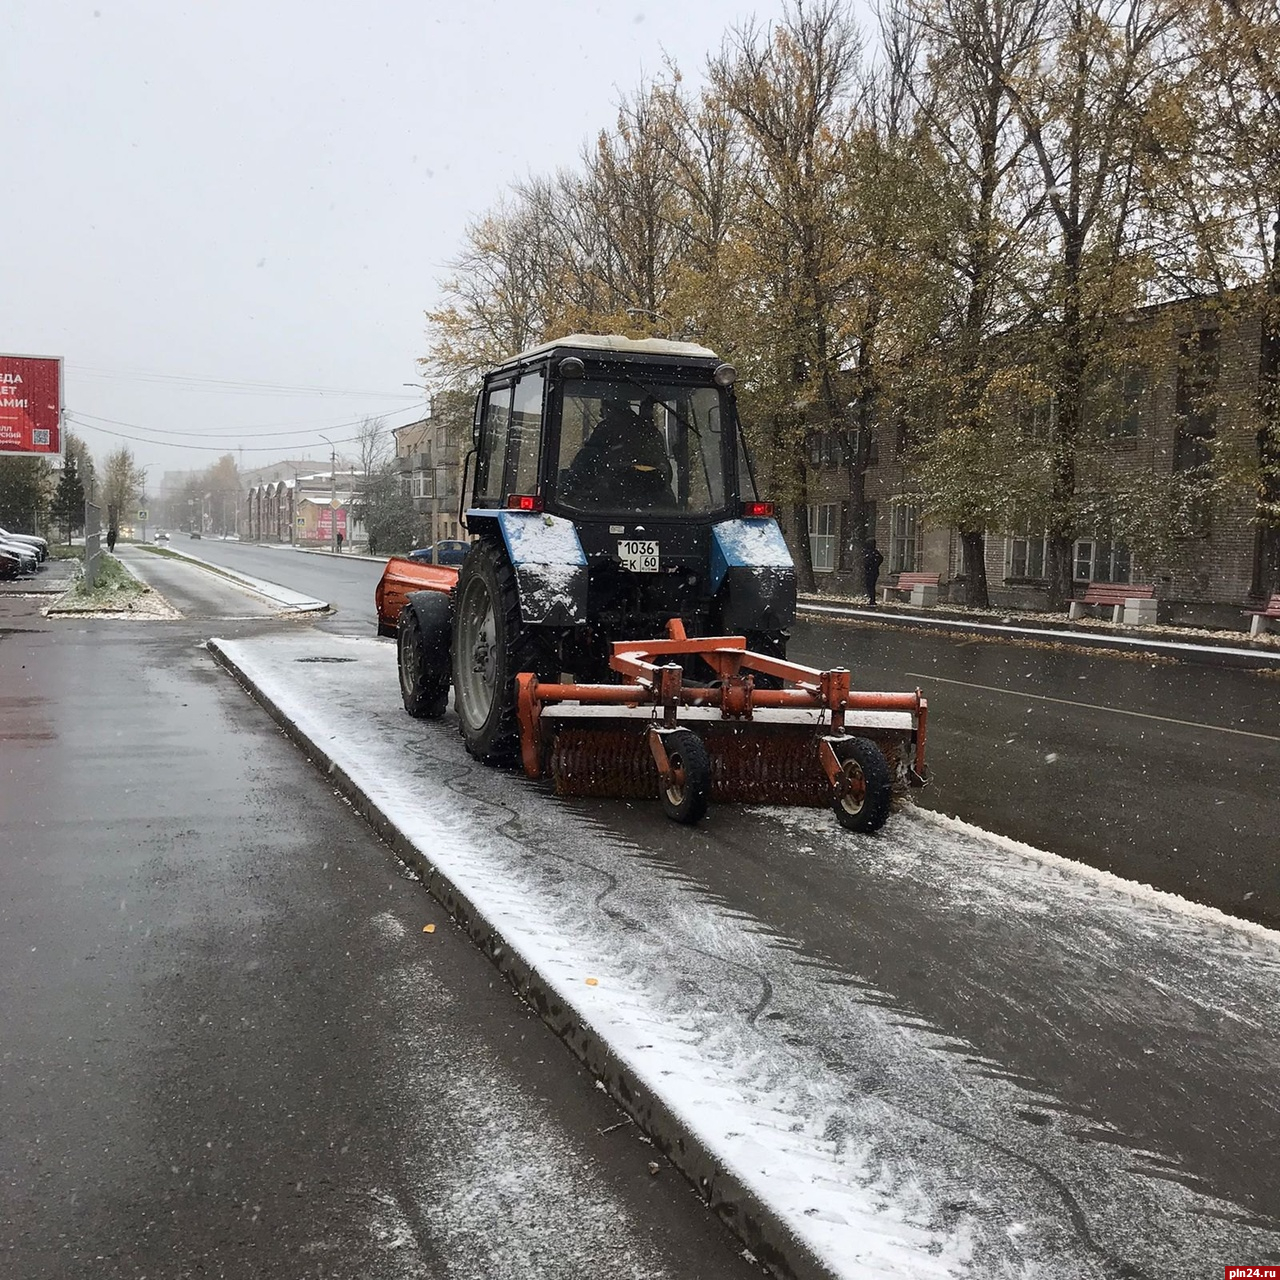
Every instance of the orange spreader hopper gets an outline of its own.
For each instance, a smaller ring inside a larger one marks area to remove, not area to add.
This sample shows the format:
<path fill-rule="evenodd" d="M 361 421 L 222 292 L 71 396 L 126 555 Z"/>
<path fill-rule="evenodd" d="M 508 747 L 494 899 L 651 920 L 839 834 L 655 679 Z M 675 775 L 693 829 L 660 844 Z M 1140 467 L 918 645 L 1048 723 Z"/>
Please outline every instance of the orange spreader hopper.
<path fill-rule="evenodd" d="M 526 774 L 537 779 L 550 773 L 559 795 L 659 798 L 669 817 L 686 824 L 699 821 L 711 800 L 758 804 L 832 806 L 842 826 L 874 832 L 887 818 L 894 796 L 926 782 L 925 748 L 927 703 L 922 694 L 853 691 L 848 669 L 821 671 L 747 650 L 744 637 L 687 637 L 680 620 L 669 621 L 667 639 L 614 642 L 608 665 L 623 678 L 619 684 L 563 684 L 543 682 L 527 672 L 517 677 L 522 757 Z M 706 682 L 689 682 L 681 660 L 696 655 L 709 671 Z M 784 687 L 758 687 L 758 676 L 770 677 Z"/>

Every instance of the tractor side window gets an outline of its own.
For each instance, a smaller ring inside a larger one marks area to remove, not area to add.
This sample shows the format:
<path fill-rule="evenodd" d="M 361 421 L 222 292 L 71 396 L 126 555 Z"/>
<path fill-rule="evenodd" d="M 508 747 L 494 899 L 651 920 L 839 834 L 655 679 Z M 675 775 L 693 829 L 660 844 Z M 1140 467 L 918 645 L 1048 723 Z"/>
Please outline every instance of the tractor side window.
<path fill-rule="evenodd" d="M 484 412 L 481 441 L 478 455 L 475 493 L 477 498 L 489 504 L 501 504 L 503 499 L 502 484 L 505 469 L 511 413 L 512 385 L 508 384 L 502 387 L 490 388 Z"/>
<path fill-rule="evenodd" d="M 541 370 L 524 374 L 515 384 L 514 407 L 511 421 L 508 494 L 533 495 L 538 492 L 538 472 L 543 414 L 544 376 Z"/>

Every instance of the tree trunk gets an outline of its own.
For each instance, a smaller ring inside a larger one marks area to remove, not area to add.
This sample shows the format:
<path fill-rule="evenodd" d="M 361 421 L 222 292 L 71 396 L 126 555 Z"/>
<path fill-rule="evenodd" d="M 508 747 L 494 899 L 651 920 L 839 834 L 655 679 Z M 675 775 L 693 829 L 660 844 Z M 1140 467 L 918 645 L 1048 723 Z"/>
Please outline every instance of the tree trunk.
<path fill-rule="evenodd" d="M 1051 607 L 1061 609 L 1071 600 L 1073 588 L 1072 540 L 1067 536 L 1060 534 L 1051 534 L 1048 540 L 1048 562 L 1046 566 L 1046 574 L 1048 581 L 1048 598 Z"/>
<path fill-rule="evenodd" d="M 806 495 L 802 492 L 801 499 L 793 505 L 792 514 L 794 525 L 794 539 L 797 550 L 797 586 L 799 590 L 808 593 L 814 593 L 816 586 L 816 581 L 812 566 L 812 560 L 807 503 L 804 499 Z"/>
<path fill-rule="evenodd" d="M 962 553 L 962 561 L 966 590 L 966 603 L 971 606 L 985 609 L 990 607 L 985 564 L 985 536 L 982 530 L 976 531 L 961 531 Z"/>
<path fill-rule="evenodd" d="M 1261 336 L 1259 377 L 1260 387 L 1259 403 L 1263 422 L 1257 438 L 1259 468 L 1257 518 L 1260 528 L 1259 544 L 1255 570 L 1255 587 L 1263 600 L 1280 591 L 1280 261 L 1276 258 L 1280 249 L 1280 218 L 1273 228 L 1274 239 Z"/>

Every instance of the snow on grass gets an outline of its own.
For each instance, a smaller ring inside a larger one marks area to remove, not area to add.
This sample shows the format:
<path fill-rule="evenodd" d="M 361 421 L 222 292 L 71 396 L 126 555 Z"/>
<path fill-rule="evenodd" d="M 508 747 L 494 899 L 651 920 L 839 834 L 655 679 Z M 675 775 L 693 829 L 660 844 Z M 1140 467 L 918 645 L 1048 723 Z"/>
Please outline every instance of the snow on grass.
<path fill-rule="evenodd" d="M 839 1277 L 1103 1277 L 1127 1264 L 1149 1274 L 1192 1274 L 1228 1256 L 1266 1256 L 1280 1251 L 1280 1238 L 1227 1205 L 1188 1187 L 1180 1170 L 1157 1155 L 1145 1156 L 1118 1132 L 1099 1142 L 1105 1123 L 1057 1100 L 857 974 L 816 957 L 745 910 L 730 909 L 691 873 L 700 833 L 689 833 L 690 857 L 683 867 L 637 848 L 590 814 L 513 774 L 479 768 L 463 754 L 452 716 L 437 725 L 411 721 L 400 711 L 392 645 L 314 634 L 218 643 L 224 653 L 348 774 L 575 1011 L 675 1113 L 716 1160 L 757 1193 Z M 959 824 L 916 812 L 898 816 L 871 845 L 831 825 L 804 866 L 869 877 L 868 886 L 927 883 L 931 910 L 1014 930 L 1014 941 L 1049 919 L 1078 955 L 1106 949 L 1135 967 L 1139 978 L 1181 986 L 1204 980 L 1214 1002 L 1274 1010 L 1280 991 L 1280 940 L 1275 935 L 1129 885 Z M 806 835 L 830 815 L 782 809 L 759 811 L 760 842 L 790 857 L 788 830 Z M 354 660 L 335 664 L 304 662 L 320 653 Z"/>

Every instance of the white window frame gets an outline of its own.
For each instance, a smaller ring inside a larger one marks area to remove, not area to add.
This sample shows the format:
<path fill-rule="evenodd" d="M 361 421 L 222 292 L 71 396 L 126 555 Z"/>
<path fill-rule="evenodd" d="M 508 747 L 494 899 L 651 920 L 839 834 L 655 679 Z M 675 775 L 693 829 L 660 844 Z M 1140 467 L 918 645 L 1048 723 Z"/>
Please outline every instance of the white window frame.
<path fill-rule="evenodd" d="M 889 552 L 887 569 L 888 573 L 917 572 L 921 552 L 920 511 L 917 502 L 904 498 L 891 499 L 889 516 L 890 530 Z"/>
<path fill-rule="evenodd" d="M 1008 556 L 1007 577 L 1011 578 L 1040 580 L 1045 578 L 1048 559 L 1048 533 L 1028 530 L 1022 533 L 1011 535 L 1008 542 Z M 1022 544 L 1021 558 L 1023 563 L 1021 572 L 1017 572 L 1017 561 L 1019 557 L 1018 544 Z M 1039 557 L 1039 572 L 1031 572 L 1037 553 Z"/>
<path fill-rule="evenodd" d="M 1096 581 L 1126 583 L 1132 583 L 1132 555 L 1126 544 L 1105 542 L 1096 538 L 1081 538 L 1073 544 L 1072 555 L 1073 577 L 1078 581 Z M 1097 576 L 1100 565 L 1099 552 L 1105 552 L 1105 564 L 1106 576 Z M 1124 576 L 1118 576 L 1122 570 Z"/>
<path fill-rule="evenodd" d="M 814 572 L 831 572 L 835 571 L 838 537 L 838 503 L 810 505 L 808 509 L 811 564 Z"/>

